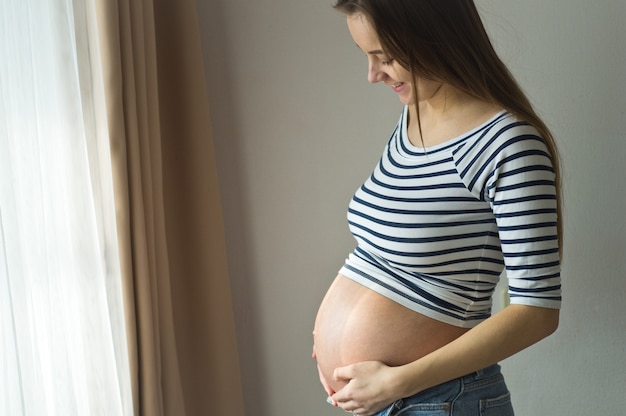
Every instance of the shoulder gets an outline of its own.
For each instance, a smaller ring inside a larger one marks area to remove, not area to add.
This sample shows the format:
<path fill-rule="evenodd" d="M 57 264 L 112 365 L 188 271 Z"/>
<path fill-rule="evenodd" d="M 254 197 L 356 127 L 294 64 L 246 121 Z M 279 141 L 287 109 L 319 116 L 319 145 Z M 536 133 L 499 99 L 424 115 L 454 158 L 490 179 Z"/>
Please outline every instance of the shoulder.
<path fill-rule="evenodd" d="M 463 146 L 457 149 L 458 159 L 463 159 L 469 156 L 477 156 L 483 154 L 494 155 L 503 151 L 512 150 L 528 147 L 534 147 L 545 148 L 544 140 L 539 134 L 536 128 L 526 122 L 507 112 L 502 111 L 495 116 L 468 137 Z"/>
<path fill-rule="evenodd" d="M 543 139 L 532 125 L 507 112 L 502 111 L 480 129 L 475 132 L 460 146 L 455 150 L 454 158 L 459 174 L 469 188 L 478 187 L 482 189 L 499 178 L 523 170 L 539 169 L 543 171 L 552 172 L 551 157 Z"/>
<path fill-rule="evenodd" d="M 515 155 L 522 156 L 528 152 L 535 153 L 549 157 L 549 153 L 543 139 L 535 128 L 527 122 L 520 120 L 512 114 L 503 111 L 495 116 L 488 122 L 472 133 L 454 152 L 454 157 L 457 165 L 466 168 L 474 165 L 502 161 Z"/>

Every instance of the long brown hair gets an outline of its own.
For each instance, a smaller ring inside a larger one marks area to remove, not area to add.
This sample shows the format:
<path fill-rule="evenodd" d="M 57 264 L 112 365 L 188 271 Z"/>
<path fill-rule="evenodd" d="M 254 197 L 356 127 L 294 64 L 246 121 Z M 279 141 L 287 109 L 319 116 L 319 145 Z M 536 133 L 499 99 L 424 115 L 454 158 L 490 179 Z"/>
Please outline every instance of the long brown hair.
<path fill-rule="evenodd" d="M 549 129 L 537 114 L 530 102 L 511 73 L 495 52 L 473 0 L 337 0 L 334 8 L 348 15 L 361 13 L 367 19 L 376 32 L 384 51 L 412 74 L 414 95 L 417 99 L 417 78 L 436 80 L 449 84 L 471 96 L 485 102 L 496 104 L 536 128 L 546 144 L 552 158 L 557 196 L 557 231 L 561 248 L 562 242 L 561 196 L 559 157 L 555 141 Z"/>

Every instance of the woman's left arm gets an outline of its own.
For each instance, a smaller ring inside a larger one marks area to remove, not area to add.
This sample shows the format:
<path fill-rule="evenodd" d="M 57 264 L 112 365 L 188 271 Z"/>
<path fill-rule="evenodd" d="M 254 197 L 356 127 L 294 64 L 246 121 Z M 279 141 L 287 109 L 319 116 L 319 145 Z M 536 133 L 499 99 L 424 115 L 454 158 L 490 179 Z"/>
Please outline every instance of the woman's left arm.
<path fill-rule="evenodd" d="M 378 362 L 363 362 L 336 369 L 334 375 L 336 379 L 350 381 L 344 388 L 332 396 L 335 403 L 343 409 L 362 416 L 372 415 L 400 398 L 407 397 L 434 386 L 484 368 L 511 356 L 548 336 L 558 328 L 559 310 L 539 307 L 513 304 L 508 306 L 450 343 L 416 361 L 397 367 L 390 367 Z"/>

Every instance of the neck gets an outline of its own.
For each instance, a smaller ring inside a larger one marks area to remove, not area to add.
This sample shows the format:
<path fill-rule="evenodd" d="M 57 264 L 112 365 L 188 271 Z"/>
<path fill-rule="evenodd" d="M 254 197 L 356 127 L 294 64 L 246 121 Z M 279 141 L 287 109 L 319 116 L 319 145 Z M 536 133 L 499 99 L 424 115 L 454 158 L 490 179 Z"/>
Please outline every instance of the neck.
<path fill-rule="evenodd" d="M 419 101 L 417 105 L 409 105 L 409 124 L 408 128 L 410 140 L 416 145 L 426 147 L 433 146 L 468 130 L 500 110 L 493 105 L 470 96 L 453 87 L 443 83 L 430 97 Z"/>
<path fill-rule="evenodd" d="M 459 112 L 464 110 L 470 105 L 477 100 L 465 93 L 448 84 L 442 84 L 428 97 L 420 100 L 417 105 L 412 105 L 409 110 L 414 119 L 417 119 L 418 110 L 421 122 L 431 122 L 436 123 L 448 120 L 455 117 Z"/>

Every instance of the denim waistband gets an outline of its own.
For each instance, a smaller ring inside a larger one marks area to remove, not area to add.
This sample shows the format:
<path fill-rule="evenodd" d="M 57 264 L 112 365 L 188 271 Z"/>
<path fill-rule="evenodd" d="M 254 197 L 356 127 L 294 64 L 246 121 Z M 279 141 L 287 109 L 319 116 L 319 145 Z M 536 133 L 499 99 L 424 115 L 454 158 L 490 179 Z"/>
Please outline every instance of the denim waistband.
<path fill-rule="evenodd" d="M 493 364 L 493 365 L 461 377 L 460 378 L 464 383 L 468 383 L 483 379 L 489 378 L 498 374 L 501 373 L 501 368 L 499 364 Z"/>
<path fill-rule="evenodd" d="M 430 388 L 414 395 L 397 401 L 385 409 L 376 414 L 375 416 L 388 416 L 404 406 L 410 406 L 412 409 L 421 404 L 426 409 L 433 410 L 440 407 L 445 410 L 449 410 L 450 405 L 449 400 L 454 397 L 453 401 L 457 401 L 461 394 L 472 396 L 477 392 L 484 392 L 484 389 L 498 389 L 498 394 L 503 393 L 499 390 L 506 391 L 506 386 L 501 371 L 500 365 L 495 364 L 488 367 Z"/>

